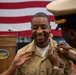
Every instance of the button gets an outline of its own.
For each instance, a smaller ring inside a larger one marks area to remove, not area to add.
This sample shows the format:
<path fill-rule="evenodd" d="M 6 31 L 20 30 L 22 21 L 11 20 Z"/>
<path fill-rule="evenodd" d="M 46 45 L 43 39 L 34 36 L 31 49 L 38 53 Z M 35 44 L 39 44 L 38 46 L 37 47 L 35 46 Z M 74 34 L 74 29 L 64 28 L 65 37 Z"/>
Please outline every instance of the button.
<path fill-rule="evenodd" d="M 43 72 L 44 71 L 41 67 L 41 72 Z"/>
<path fill-rule="evenodd" d="M 64 66 L 64 64 L 60 64 L 59 67 L 59 68 L 63 68 Z"/>

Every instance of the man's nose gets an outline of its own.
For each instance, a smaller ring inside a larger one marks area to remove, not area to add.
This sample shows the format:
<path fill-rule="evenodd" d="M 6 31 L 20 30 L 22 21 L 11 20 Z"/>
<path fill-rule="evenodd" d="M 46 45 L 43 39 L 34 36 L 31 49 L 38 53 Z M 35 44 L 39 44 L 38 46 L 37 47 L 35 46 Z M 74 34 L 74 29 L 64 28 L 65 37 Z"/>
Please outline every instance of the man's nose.
<path fill-rule="evenodd" d="M 42 33 L 44 31 L 40 28 L 38 28 L 37 33 Z"/>

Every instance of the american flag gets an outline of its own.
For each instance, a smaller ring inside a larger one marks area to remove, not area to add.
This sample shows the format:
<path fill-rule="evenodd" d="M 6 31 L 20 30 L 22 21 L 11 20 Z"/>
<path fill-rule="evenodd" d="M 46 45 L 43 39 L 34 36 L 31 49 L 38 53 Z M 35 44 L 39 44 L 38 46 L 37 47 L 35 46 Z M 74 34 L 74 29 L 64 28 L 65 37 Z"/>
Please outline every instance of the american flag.
<path fill-rule="evenodd" d="M 16 31 L 21 32 L 22 35 L 27 36 L 31 36 L 31 22 L 30 24 L 33 15 L 38 12 L 43 12 L 47 14 L 50 18 L 50 25 L 52 25 L 52 29 L 51 32 L 55 35 L 60 35 L 60 31 L 62 30 L 60 30 L 57 32 L 54 31 L 54 30 L 56 27 L 55 20 L 53 14 L 48 11 L 47 12 L 46 6 L 47 4 L 55 0 L 0 0 L 0 34 L 1 32 Z"/>

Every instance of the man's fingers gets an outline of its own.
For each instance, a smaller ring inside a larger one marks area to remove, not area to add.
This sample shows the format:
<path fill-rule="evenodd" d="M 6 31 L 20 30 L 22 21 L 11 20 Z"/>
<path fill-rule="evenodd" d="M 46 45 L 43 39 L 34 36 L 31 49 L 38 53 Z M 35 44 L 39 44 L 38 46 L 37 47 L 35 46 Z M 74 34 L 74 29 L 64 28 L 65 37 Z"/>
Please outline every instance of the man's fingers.
<path fill-rule="evenodd" d="M 49 52 L 49 54 L 53 54 L 54 52 L 54 48 L 52 48 Z"/>
<path fill-rule="evenodd" d="M 61 43 L 56 46 L 64 46 L 66 44 L 63 43 Z"/>
<path fill-rule="evenodd" d="M 32 54 L 32 52 L 23 52 L 22 53 L 21 52 L 19 56 L 21 57 L 22 56 L 28 56 Z"/>
<path fill-rule="evenodd" d="M 25 56 L 27 57 L 32 55 L 32 52 L 29 52 L 25 53 Z"/>

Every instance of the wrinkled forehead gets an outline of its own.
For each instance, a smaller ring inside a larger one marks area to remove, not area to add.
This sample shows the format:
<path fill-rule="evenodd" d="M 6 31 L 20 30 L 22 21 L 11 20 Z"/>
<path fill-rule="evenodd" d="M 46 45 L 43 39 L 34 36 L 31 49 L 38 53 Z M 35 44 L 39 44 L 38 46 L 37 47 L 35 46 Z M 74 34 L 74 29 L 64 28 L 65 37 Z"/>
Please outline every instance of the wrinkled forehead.
<path fill-rule="evenodd" d="M 46 17 L 35 17 L 33 18 L 31 23 L 33 24 L 31 25 L 36 24 L 50 24 L 50 23 Z"/>

